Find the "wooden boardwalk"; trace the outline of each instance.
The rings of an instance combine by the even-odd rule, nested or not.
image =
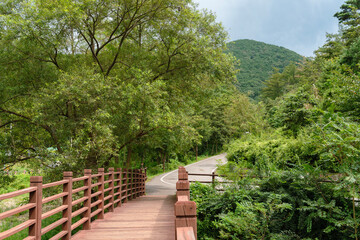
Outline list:
[[[124,204],[118,208],[112,213],[105,214],[105,219],[94,221],[91,225],[91,230],[83,230],[73,236],[72,239],[79,240],[118,240],[133,239],[141,240],[145,239],[168,240],[175,240],[175,228],[174,205],[176,201],[176,197],[172,195],[165,195],[163,196],[143,196],[135,199]]]

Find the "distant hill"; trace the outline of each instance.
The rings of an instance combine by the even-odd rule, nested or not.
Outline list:
[[[280,69],[280,73],[290,62],[298,62],[302,61],[303,57],[295,52],[285,48],[256,41],[244,39],[245,40],[239,40],[228,43],[229,52],[233,54],[236,58],[240,60],[240,70],[237,75],[238,82],[236,84],[240,91],[246,93],[250,93],[250,97],[255,99],[259,96],[261,88],[263,87],[263,83],[272,73],[274,67]]]

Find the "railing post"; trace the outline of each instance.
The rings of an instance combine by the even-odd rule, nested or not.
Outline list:
[[[101,191],[101,194],[99,196],[99,200],[101,200],[101,203],[97,206],[100,206],[97,208],[101,209],[101,211],[98,215],[98,219],[104,219],[104,168],[98,168],[98,174],[102,174],[98,177],[98,182],[102,184],[100,185],[99,186],[98,191]]]
[[[62,226],[62,230],[67,232],[67,234],[61,239],[64,240],[70,240],[71,236],[72,214],[72,181],[73,173],[71,172],[64,172],[63,174],[64,180],[68,180],[68,183],[63,184],[63,192],[67,192],[67,195],[63,197],[63,205],[67,205],[67,208],[63,210],[62,215],[62,217],[67,219],[67,220]]]
[[[128,169],[124,169],[123,172],[123,176],[125,176],[124,183],[125,187],[124,185],[125,189],[125,195],[124,202],[125,204],[128,200]]]
[[[84,212],[84,217],[88,218],[88,219],[83,225],[83,230],[90,230],[91,228],[91,183],[92,183],[91,179],[91,174],[92,170],[90,169],[84,169],[84,175],[89,177],[89,178],[84,180],[84,186],[87,186],[87,188],[84,192],[84,197],[87,197],[87,200],[84,201],[84,207],[85,207],[89,208]]]
[[[196,203],[192,201],[179,201],[175,203],[175,215],[176,219],[175,220],[175,229],[176,229],[180,227],[192,227],[194,231],[194,235],[197,240],[197,226],[196,207]],[[177,237],[177,231],[175,234],[176,234]]]
[[[29,219],[35,219],[35,224],[29,227],[29,236],[34,236],[36,240],[41,240],[41,231],[42,227],[41,225],[42,205],[42,187],[43,177],[41,176],[31,176],[30,179],[30,187],[36,187],[37,189],[29,194],[29,203],[36,203],[36,207],[29,210]]]
[[[133,182],[132,187],[133,196],[132,199],[135,199],[136,197],[136,184],[137,186],[136,180],[137,182],[136,177],[136,169],[132,169],[132,184]]]
[[[112,196],[109,200],[109,201],[111,204],[111,206],[109,208],[109,212],[113,212],[114,210],[114,168],[109,168],[109,174],[110,172],[109,179],[110,180],[112,181],[109,184],[109,188],[111,188],[110,193],[108,193]]]
[[[147,168],[145,168],[144,171],[144,194],[146,194],[146,187],[147,173]]]
[[[216,170],[212,171],[212,187],[215,188],[215,171]]]
[[[187,173],[185,168],[183,167],[179,167],[178,174],[178,180],[176,184],[177,193],[177,197],[182,196],[187,196],[190,200],[190,185],[188,179],[188,173]]]
[[[130,196],[129,200],[133,200],[133,170],[131,169],[129,169],[128,172],[130,175]]]
[[[190,200],[190,192],[189,187],[190,185],[188,179],[188,174],[184,167],[179,167],[178,174],[178,181],[176,184],[178,201],[175,204],[175,237],[177,240],[177,229],[181,227],[192,227],[194,232],[195,239],[197,239],[197,228],[196,207],[196,203]]]
[[[119,203],[118,201],[117,207],[121,207],[122,203],[121,197],[122,199],[122,190],[123,192],[122,186],[123,182],[122,184],[122,170],[121,168],[117,168],[117,172],[119,172],[119,182],[118,180],[119,185],[118,192],[119,192],[118,199],[120,199]]]
[[[141,170],[141,182],[142,184],[141,195],[145,195],[145,181],[146,177],[145,170],[143,167]]]
[[[141,191],[140,192],[141,188],[141,182],[140,175],[141,177],[140,173],[141,175],[140,169],[136,169],[136,197],[140,197]]]

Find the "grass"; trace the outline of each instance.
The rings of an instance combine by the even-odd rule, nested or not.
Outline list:
[[[24,174],[23,171],[17,171],[22,174],[13,175],[14,181],[11,182],[4,187],[0,189],[1,194],[12,192],[21,189],[29,187],[30,183],[30,174]],[[25,211],[6,218],[0,221],[0,232],[3,232],[12,228],[28,220],[29,216],[29,211]],[[29,202],[29,194],[26,194],[4,200],[0,202],[0,213],[5,212],[26,204]],[[42,214],[56,208],[62,205],[62,200],[61,198],[42,205]],[[43,198],[57,194],[62,192],[62,186],[59,186],[50,188],[43,189]],[[47,226],[62,218],[62,214],[61,212],[42,220],[42,228]],[[28,228],[27,228],[7,238],[7,240],[16,240],[26,238],[28,235]],[[51,238],[62,230],[62,226],[61,225],[43,235],[41,239],[45,240]],[[74,200],[78,199],[84,196],[82,191],[72,195]],[[81,216],[80,215],[72,218],[72,224],[73,224],[80,220]],[[73,189],[83,186],[81,182],[75,182],[73,185]],[[72,235],[82,229],[82,225],[72,231]],[[73,207],[73,212],[77,210],[82,207],[80,204]],[[105,186],[105,188],[109,187],[108,182]],[[105,201],[105,206],[109,201],[109,200]],[[107,208],[104,213],[108,212]]]
[[[12,216],[4,219],[0,221],[0,232],[6,231],[28,220],[29,215],[29,211],[26,211],[19,213]],[[4,200],[0,202],[0,213],[5,212],[28,203],[29,199],[27,194],[25,194],[20,196]],[[48,226],[63,217],[61,212],[42,220],[42,228]],[[62,199],[58,199],[51,202],[43,205],[43,213],[62,205]],[[27,228],[7,238],[7,240],[16,240],[26,238],[28,235],[28,228]],[[42,236],[42,239],[49,239],[61,231],[62,226],[60,225]],[[72,223],[76,223],[82,217],[78,216],[72,219]],[[81,229],[79,226],[73,233],[74,233]],[[82,196],[77,196],[76,199],[81,197]],[[48,195],[52,195],[52,193],[48,193]]]

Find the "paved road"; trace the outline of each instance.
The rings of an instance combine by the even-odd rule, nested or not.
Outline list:
[[[176,193],[176,183],[178,179],[178,174],[176,170],[154,177],[150,182],[146,183],[146,195],[172,195]],[[218,155],[200,161],[189,165],[185,166],[186,170],[190,173],[202,173],[211,174],[211,172],[217,168],[217,165],[226,163],[227,159],[226,158],[226,153]],[[205,176],[189,176],[189,180],[211,181],[211,177]]]

